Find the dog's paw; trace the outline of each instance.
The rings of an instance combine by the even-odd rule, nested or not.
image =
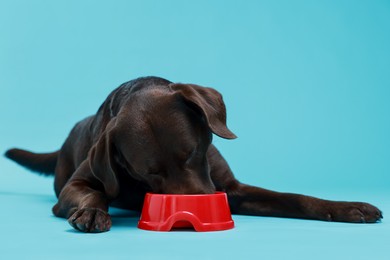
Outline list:
[[[68,219],[69,224],[76,229],[83,232],[89,232],[93,233],[104,232],[109,230],[112,224],[110,215],[106,212],[100,209],[96,208],[84,208],[76,210]]]
[[[326,206],[328,212],[325,217],[326,220],[331,221],[341,222],[360,223],[374,223],[379,221],[383,218],[382,213],[379,209],[372,205],[367,203],[359,202],[336,202]]]

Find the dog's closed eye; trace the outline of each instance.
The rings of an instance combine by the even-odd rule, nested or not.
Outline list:
[[[192,160],[193,159],[195,158],[198,152],[197,148],[195,148],[191,151],[186,153],[185,159],[186,157],[185,165],[188,165]]]

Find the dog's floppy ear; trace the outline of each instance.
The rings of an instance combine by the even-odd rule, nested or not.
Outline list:
[[[109,123],[103,133],[101,134],[99,139],[91,149],[88,156],[90,167],[94,176],[103,184],[106,195],[110,198],[115,198],[119,192],[119,186],[118,181],[116,175],[116,164],[114,160],[115,147],[114,146],[114,129],[116,120],[114,119],[109,122]]]
[[[222,97],[220,93],[214,89],[205,87],[198,86],[193,84],[170,84],[170,88],[174,91],[180,94],[186,101],[191,103],[198,107],[203,114],[209,127],[213,133],[223,138],[230,139],[236,138],[236,135],[230,131],[227,127],[226,122],[226,109]]]

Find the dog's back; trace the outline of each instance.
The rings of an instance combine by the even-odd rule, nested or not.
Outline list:
[[[79,121],[72,129],[60,150],[48,153],[36,153],[21,149],[15,148],[7,150],[5,156],[19,164],[35,172],[46,175],[56,175],[55,186],[55,191],[58,196],[63,187],[77,167],[87,158],[89,150],[99,137],[106,127],[109,121],[118,114],[123,104],[129,97],[133,93],[144,90],[148,88],[159,88],[163,86],[168,86],[171,82],[165,79],[158,77],[151,76],[147,77],[142,77],[126,82],[122,84],[111,92],[99,108],[96,114]]]

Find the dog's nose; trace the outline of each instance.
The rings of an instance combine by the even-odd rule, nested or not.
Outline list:
[[[183,194],[213,194],[215,193],[215,189],[211,189],[211,188],[209,189],[205,189],[193,191],[185,193]]]
[[[164,188],[162,193],[167,194],[214,194],[216,191],[215,187],[189,187],[178,185],[177,187],[176,185],[174,186]]]
[[[215,193],[216,189],[214,184],[209,176],[204,176],[201,171],[192,171],[188,170],[183,172],[171,171],[169,175],[163,181],[161,186],[163,193],[168,194],[211,194]]]

